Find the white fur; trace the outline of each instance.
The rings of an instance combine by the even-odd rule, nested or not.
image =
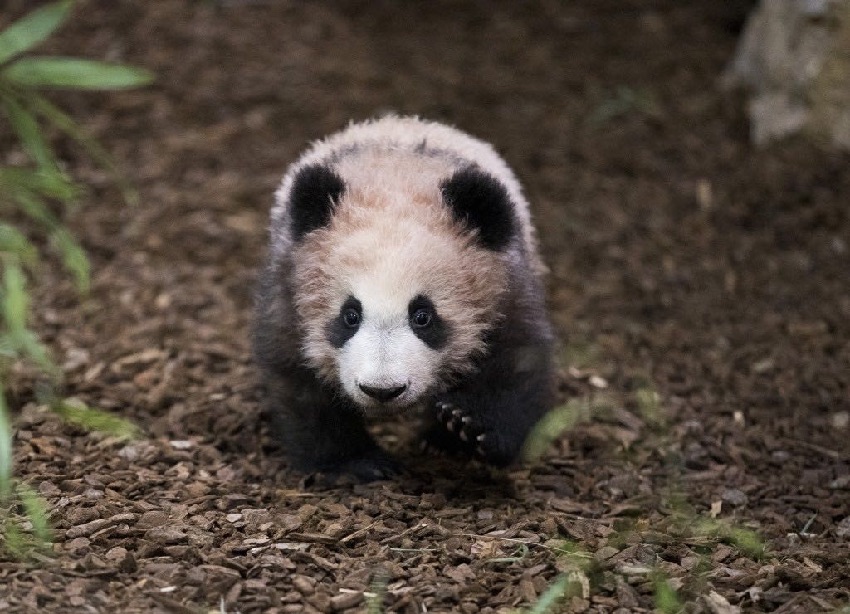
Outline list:
[[[445,124],[423,120],[414,116],[401,117],[391,114],[378,119],[350,124],[347,129],[315,142],[288,170],[276,193],[276,206],[272,209],[271,240],[272,252],[276,255],[287,252],[291,245],[292,238],[288,233],[289,225],[288,200],[294,179],[300,169],[315,163],[323,163],[340,151],[353,145],[374,145],[376,149],[391,152],[410,152],[423,143],[429,148],[446,151],[446,157],[442,160],[444,179],[449,173],[449,169],[464,163],[474,163],[503,184],[516,208],[524,243],[537,273],[544,273],[545,267],[539,259],[535,231],[532,224],[529,206],[516,176],[491,145]],[[363,175],[354,168],[343,174],[346,181],[371,180],[369,174]],[[420,158],[419,164],[428,163]]]
[[[314,145],[288,171],[277,193],[277,203],[272,213],[272,261],[294,263],[294,300],[303,360],[329,383],[339,387],[364,409],[374,411],[411,405],[474,369],[475,359],[486,353],[485,334],[501,323],[500,301],[506,290],[509,263],[528,258],[539,264],[528,205],[512,172],[491,146],[447,126],[412,118],[388,117],[355,125]],[[457,222],[443,201],[439,186],[457,170],[474,163],[504,185],[516,210],[522,241],[501,252],[487,250],[476,241],[475,233]],[[328,226],[312,231],[296,243],[291,235],[289,197],[298,170],[313,164],[326,164],[344,180],[345,187]],[[435,351],[418,338],[409,326],[408,303],[419,294],[431,299],[439,316],[450,325],[451,334],[445,346]],[[338,350],[327,339],[327,325],[339,316],[340,307],[350,295],[361,301],[363,312],[359,330]],[[408,387],[393,401],[380,404],[362,391],[360,385],[381,388]]]

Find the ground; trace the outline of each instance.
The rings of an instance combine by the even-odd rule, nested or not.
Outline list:
[[[36,406],[24,384],[16,393],[15,471],[47,499],[55,535],[54,546],[28,560],[0,559],[0,609],[10,612],[91,612],[510,611],[539,602],[551,584],[567,580],[568,594],[556,607],[568,612],[733,611],[835,612],[850,601],[850,213],[850,156],[792,141],[757,150],[749,144],[744,98],[719,86],[750,3],[613,0],[589,2],[363,2],[81,0],[71,23],[39,51],[123,61],[154,70],[157,84],[140,91],[54,96],[104,144],[142,195],[139,205],[126,205],[110,179],[69,142],[56,143],[71,172],[91,188],[68,221],[92,257],[93,290],[81,299],[58,266],[44,266],[35,302],[36,323],[67,372],[67,394],[135,421],[144,435],[130,443],[77,429]],[[265,248],[265,227],[273,191],[287,165],[310,140],[389,109],[449,122],[492,142],[520,175],[534,208],[549,273],[549,300],[560,339],[561,391],[570,428],[533,463],[501,472],[417,453],[413,417],[374,425],[385,445],[407,459],[409,473],[389,482],[335,484],[292,472],[267,432],[248,344],[252,288]],[[12,0],[9,14],[22,14],[29,2]]]

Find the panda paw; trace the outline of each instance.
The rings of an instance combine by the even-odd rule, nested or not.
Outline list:
[[[315,468],[325,476],[327,482],[334,483],[347,477],[351,477],[360,482],[368,482],[389,479],[404,472],[403,466],[388,454],[379,449],[363,455],[332,463],[325,463]]]
[[[487,457],[485,446],[487,441],[487,437],[480,425],[472,416],[452,403],[437,400],[435,404],[436,416],[438,421],[448,433],[452,434],[463,443],[463,447],[471,450],[476,454],[482,457]]]

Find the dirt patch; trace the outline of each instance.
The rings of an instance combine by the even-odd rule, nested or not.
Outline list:
[[[535,602],[562,573],[569,586],[564,612],[646,611],[677,599],[693,611],[831,612],[850,600],[850,388],[850,173],[850,157],[791,142],[758,152],[748,145],[742,101],[718,89],[718,76],[731,56],[748,2],[686,3],[669,0],[516,3],[272,2],[115,2],[84,0],[73,21],[44,51],[127,61],[157,72],[157,84],[145,91],[60,97],[118,159],[142,193],[141,205],[128,208],[106,178],[68,144],[58,143],[71,168],[93,187],[71,223],[91,255],[95,274],[91,296],[80,302],[58,272],[48,270],[38,301],[39,324],[68,372],[68,394],[135,420],[147,435],[130,445],[80,431],[33,407],[20,393],[16,468],[51,504],[57,543],[33,562],[0,561],[0,603],[5,611],[206,612],[363,611],[381,601],[387,611],[499,612]],[[504,473],[415,454],[406,420],[377,427],[385,444],[409,458],[410,473],[392,482],[332,486],[290,472],[265,430],[247,341],[253,280],[263,252],[270,197],[284,169],[309,140],[388,109],[447,121],[494,143],[523,179],[535,210],[549,266],[551,306],[563,343],[562,396],[589,418],[556,442],[538,464]]]

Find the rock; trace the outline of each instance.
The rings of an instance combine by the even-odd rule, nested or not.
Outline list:
[[[736,507],[745,505],[748,501],[748,496],[740,490],[736,489],[727,489],[722,492],[721,497],[722,501]]]
[[[799,132],[850,150],[850,4],[844,0],[763,0],[749,18],[734,58],[723,77],[726,86],[743,86],[750,91],[749,110],[752,140],[759,145],[781,137]]]

